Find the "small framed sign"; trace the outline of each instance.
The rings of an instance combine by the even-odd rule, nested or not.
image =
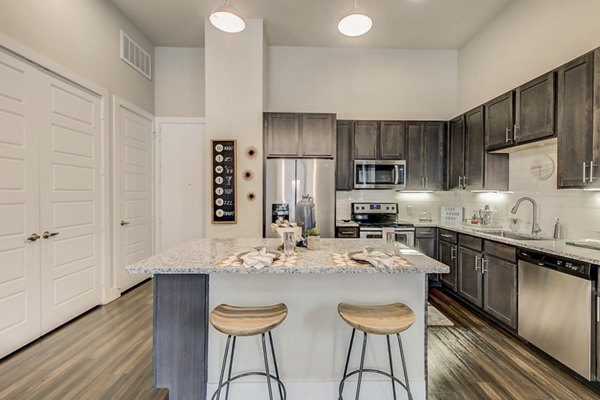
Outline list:
[[[442,223],[462,223],[463,220],[464,208],[460,207],[453,207],[441,206],[441,217],[440,219]]]
[[[236,197],[237,193],[236,178],[236,140],[212,140],[212,224],[236,224],[237,220]]]

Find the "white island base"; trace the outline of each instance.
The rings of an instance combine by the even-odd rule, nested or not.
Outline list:
[[[426,300],[426,275],[422,273],[400,274],[369,274],[335,273],[331,274],[214,274],[209,277],[209,306],[210,310],[222,303],[244,306],[265,305],[282,302],[288,305],[289,313],[285,321],[272,332],[281,379],[286,387],[289,400],[337,400],[339,383],[342,376],[352,328],[342,321],[337,312],[338,302],[344,302],[368,305],[401,302],[412,308],[416,315],[416,322],[402,336],[412,394],[415,400],[426,400],[426,324],[425,320]],[[250,371],[263,371],[264,367],[260,336],[237,339],[233,374]],[[208,367],[208,400],[213,395],[217,385],[227,337],[209,326]],[[378,375],[364,374],[361,389],[361,399],[393,399],[390,379]],[[231,385],[230,399],[268,399],[265,379],[246,378]],[[369,335],[365,367],[390,371],[385,336]],[[359,365],[363,334],[357,330],[349,370],[356,369]],[[403,382],[399,352],[396,337],[391,337],[395,376]],[[356,375],[346,381],[344,399],[355,399]],[[398,400],[408,398],[403,388],[397,385]],[[279,399],[277,385],[273,384],[274,398]]]

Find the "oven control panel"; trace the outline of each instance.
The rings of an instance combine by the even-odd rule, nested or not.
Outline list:
[[[397,203],[352,203],[352,212],[355,214],[398,214],[398,207]]]

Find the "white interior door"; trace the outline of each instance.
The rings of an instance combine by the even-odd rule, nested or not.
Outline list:
[[[35,82],[37,70],[25,63],[0,51],[0,358],[38,337],[40,333],[40,241],[27,241],[28,237],[35,233],[39,234],[39,190],[38,157],[39,147],[37,129],[32,123],[36,116]]]
[[[125,273],[125,267],[136,262],[148,257],[153,254],[152,181],[152,136],[153,120],[151,116],[123,104],[119,104],[116,111],[117,124],[115,132],[116,138],[116,158],[118,164],[116,169],[118,184],[119,209],[117,213],[120,217],[117,223],[118,233],[117,237],[119,249],[117,271],[117,287],[122,291],[127,289],[145,279],[145,275],[133,275]]]
[[[204,161],[202,157],[204,153],[204,122],[197,120],[158,120],[159,132],[159,188],[158,192],[159,200],[159,222],[158,226],[160,247],[159,251],[163,251],[188,240],[204,237],[204,213],[203,198],[206,187],[204,173]]]
[[[40,74],[40,144],[42,150],[40,154],[41,226],[41,257],[42,333],[47,332],[101,302],[102,250],[102,192],[101,179],[102,157],[101,134],[101,102],[99,97],[47,74]]]

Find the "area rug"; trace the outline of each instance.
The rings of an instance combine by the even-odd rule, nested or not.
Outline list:
[[[428,311],[427,315],[428,321],[428,326],[454,326],[454,323],[444,315],[437,309],[435,307],[428,303]]]

